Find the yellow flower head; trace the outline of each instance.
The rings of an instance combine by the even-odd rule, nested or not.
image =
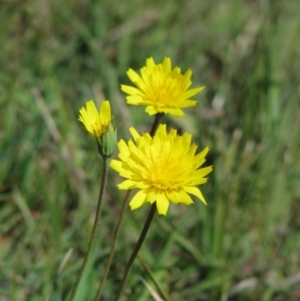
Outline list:
[[[178,135],[176,130],[172,129],[168,134],[166,131],[166,125],[160,125],[157,130],[156,135],[152,138],[147,132],[140,136],[134,128],[129,128],[135,142],[131,140],[126,144],[124,140],[120,140],[118,143],[120,161],[116,160],[112,160],[110,166],[118,172],[123,177],[127,179],[117,186],[118,188],[126,190],[133,189],[139,189],[130,202],[131,209],[136,209],[148,202],[152,203],[156,202],[158,213],[166,215],[170,201],[176,204],[181,203],[188,205],[192,204],[193,202],[189,194],[194,195],[206,204],[205,200],[197,185],[203,184],[207,182],[205,176],[212,171],[212,166],[198,169],[205,161],[205,157],[208,152],[208,146],[199,154],[195,155],[197,148],[196,144],[191,145],[191,134],[186,133],[181,136]]]
[[[155,63],[152,57],[147,59],[146,66],[140,70],[141,76],[131,69],[128,70],[127,74],[130,79],[136,86],[136,87],[121,85],[121,90],[130,95],[126,98],[128,104],[137,105],[146,105],[146,111],[150,116],[159,113],[168,113],[175,116],[183,116],[184,114],[181,108],[191,107],[196,105],[197,101],[191,100],[189,99],[204,89],[204,86],[188,90],[188,89],[192,83],[191,80],[192,71],[189,69],[186,73],[182,74],[180,68],[176,67],[172,70],[170,58],[165,58],[161,64],[155,64]]]
[[[82,107],[79,112],[79,118],[78,120],[82,122],[84,125],[87,131],[96,138],[101,138],[103,134],[107,131],[112,120],[110,104],[109,101],[105,100],[102,103],[100,108],[100,112],[99,113],[92,99],[86,103],[86,108]]]

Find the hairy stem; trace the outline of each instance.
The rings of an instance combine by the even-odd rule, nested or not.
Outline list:
[[[99,228],[99,223],[102,209],[103,201],[103,197],[106,185],[107,179],[108,169],[108,165],[109,159],[105,158],[103,158],[103,170],[100,189],[98,200],[97,208],[96,210],[96,214],[93,227],[88,246],[87,252],[86,254],[81,268],[77,279],[72,291],[69,301],[74,301],[75,299],[78,288],[83,276],[85,268],[92,253],[92,252],[98,232]]]

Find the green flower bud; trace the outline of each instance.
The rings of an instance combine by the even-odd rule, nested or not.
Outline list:
[[[116,145],[117,139],[117,135],[116,131],[112,125],[113,124],[109,123],[108,128],[108,130],[97,140],[98,144],[98,149],[101,156],[105,158],[109,158],[113,155]]]

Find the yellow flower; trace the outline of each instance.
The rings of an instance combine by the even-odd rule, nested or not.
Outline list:
[[[136,87],[121,85],[121,90],[130,95],[126,97],[128,104],[137,105],[146,105],[146,111],[150,116],[159,113],[168,113],[175,116],[183,116],[184,114],[181,108],[191,107],[196,105],[197,101],[189,99],[204,89],[204,86],[188,90],[187,90],[192,83],[191,80],[192,71],[189,69],[186,73],[182,74],[180,68],[176,67],[172,70],[170,58],[165,58],[161,64],[155,64],[155,63],[152,57],[146,60],[146,66],[140,70],[141,76],[131,69],[128,70],[127,74],[130,79],[136,86]]]
[[[102,135],[107,131],[112,120],[110,104],[109,101],[105,100],[102,103],[100,108],[100,112],[99,113],[92,99],[86,103],[86,108],[82,107],[79,112],[79,118],[78,120],[82,122],[84,125],[87,131],[96,138],[101,138]]]
[[[86,103],[86,108],[82,107],[80,110],[79,119],[84,125],[87,131],[96,138],[99,154],[104,158],[110,158],[113,154],[116,145],[117,137],[116,131],[111,122],[112,121],[111,110],[109,101],[105,100],[101,103],[100,112],[98,112],[94,102],[91,100]]]
[[[127,179],[117,186],[118,188],[126,190],[133,189],[140,189],[130,201],[130,206],[132,210],[138,208],[147,202],[153,203],[156,202],[158,213],[166,215],[170,201],[176,204],[181,203],[188,205],[192,204],[193,202],[189,194],[194,195],[206,204],[205,200],[197,185],[203,184],[207,182],[205,176],[212,171],[212,166],[198,169],[206,161],[205,157],[208,152],[208,147],[195,156],[197,146],[191,143],[191,134],[186,133],[181,136],[178,135],[176,130],[172,129],[168,134],[166,131],[166,125],[160,125],[157,130],[156,135],[152,138],[147,132],[140,136],[133,127],[129,129],[135,142],[131,140],[126,144],[124,140],[118,141],[119,155],[120,160],[112,160],[110,166],[118,172],[123,177]]]

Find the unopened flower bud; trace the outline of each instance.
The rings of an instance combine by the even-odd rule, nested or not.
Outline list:
[[[117,140],[117,136],[116,129],[111,125],[113,124],[109,123],[107,131],[104,133],[103,134],[98,141],[98,145],[99,153],[100,153],[102,157],[107,158],[111,157],[113,155],[116,145]]]

